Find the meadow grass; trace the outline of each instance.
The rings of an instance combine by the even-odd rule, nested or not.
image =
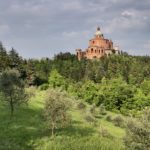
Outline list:
[[[13,118],[10,118],[10,113],[8,108],[1,103],[0,104],[0,150],[33,150],[31,149],[40,150],[121,150],[125,148],[123,144],[122,139],[125,134],[124,129],[114,126],[112,122],[106,121],[105,116],[99,117],[95,120],[97,120],[96,126],[87,122],[84,118],[84,112],[83,112],[75,107],[72,108],[70,112],[72,119],[71,123],[67,128],[57,129],[56,134],[54,139],[52,139],[50,134],[50,130],[46,128],[44,119],[42,115],[44,104],[44,91],[37,90],[35,97],[31,98],[29,104],[16,108]],[[112,137],[103,137],[99,135],[100,127],[104,127],[109,133]],[[112,117],[115,115],[111,113]]]

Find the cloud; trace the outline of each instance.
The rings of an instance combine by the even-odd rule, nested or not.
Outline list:
[[[63,10],[72,10],[70,11],[78,10],[82,10],[83,8],[80,2],[78,1],[71,1],[67,3],[64,3],[63,6]]]
[[[10,29],[8,25],[2,24],[0,26],[0,35],[2,36],[3,34],[3,36],[7,34],[8,33]]]
[[[146,42],[143,47],[148,50],[150,50],[150,40]]]
[[[73,38],[78,36],[80,34],[77,32],[71,31],[73,32],[63,32],[62,35],[67,38]]]
[[[113,33],[113,32],[115,33],[119,31],[120,32],[122,32],[125,34],[129,32],[132,30],[132,32],[135,31],[140,31],[142,29],[146,28],[147,24],[148,24],[147,19],[147,14],[139,11],[137,10],[124,10],[120,15],[116,17],[109,21],[108,21],[107,25],[108,23],[109,25],[104,27],[104,31],[107,33]],[[126,33],[124,33],[125,31]]]
[[[124,11],[120,14],[124,17],[125,17],[129,18],[134,16],[134,13],[130,11],[126,10],[127,11]]]
[[[14,3],[11,5],[10,6],[10,10],[9,8],[10,13],[13,13],[15,15],[27,15],[40,16],[47,15],[48,11],[48,9],[46,5],[44,4],[38,3],[26,2],[24,3]]]
[[[43,55],[49,53],[49,49],[53,49],[54,51],[50,51],[51,55],[58,52],[62,49],[64,50],[80,48],[80,46],[86,48],[89,39],[92,38],[97,26],[100,26],[105,37],[110,38],[114,41],[117,41],[118,44],[124,46],[120,49],[125,49],[130,52],[129,50],[138,48],[142,49],[144,44],[146,45],[145,41],[149,41],[150,37],[149,33],[150,33],[150,0],[124,0],[126,1],[120,0],[78,0],[74,1],[66,0],[59,0],[57,1],[51,0],[7,0],[4,1],[0,1],[0,32],[1,40],[9,43],[10,47],[14,46],[26,57],[40,57],[40,53],[42,48]],[[143,52],[137,51],[138,54]]]

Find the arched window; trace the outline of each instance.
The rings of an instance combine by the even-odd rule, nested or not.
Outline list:
[[[93,48],[91,48],[91,52],[93,52]]]

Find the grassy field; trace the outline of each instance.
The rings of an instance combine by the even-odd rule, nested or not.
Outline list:
[[[110,115],[114,118],[116,114],[109,112],[105,115],[100,115],[96,117],[96,124],[90,123],[85,120],[85,112],[83,110],[79,110],[76,106],[76,102],[74,102],[74,106],[71,110],[70,113],[72,117],[71,125],[66,128],[61,129],[57,129],[56,133],[56,137],[52,140],[50,130],[47,129],[42,114],[44,103],[44,91],[36,91],[36,96],[30,100],[28,106],[23,106],[16,109],[15,113],[13,118],[10,118],[10,113],[7,107],[0,104],[0,150],[33,150],[31,149],[40,150],[120,150],[124,149],[123,140],[125,133],[124,129],[116,126],[113,123],[106,120],[106,115]],[[99,133],[104,132],[103,136]]]

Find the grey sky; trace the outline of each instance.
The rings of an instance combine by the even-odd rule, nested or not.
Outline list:
[[[6,48],[9,49],[13,46],[23,57],[30,58],[51,57],[60,52],[70,51],[71,53],[75,53],[75,48],[81,48],[85,49],[88,45],[88,40],[92,38],[97,26],[100,26],[103,33],[106,38],[111,38],[115,45],[119,45],[122,50],[126,51],[131,54],[138,55],[150,55],[150,0],[73,0],[13,0],[0,0],[0,39],[3,43]]]

